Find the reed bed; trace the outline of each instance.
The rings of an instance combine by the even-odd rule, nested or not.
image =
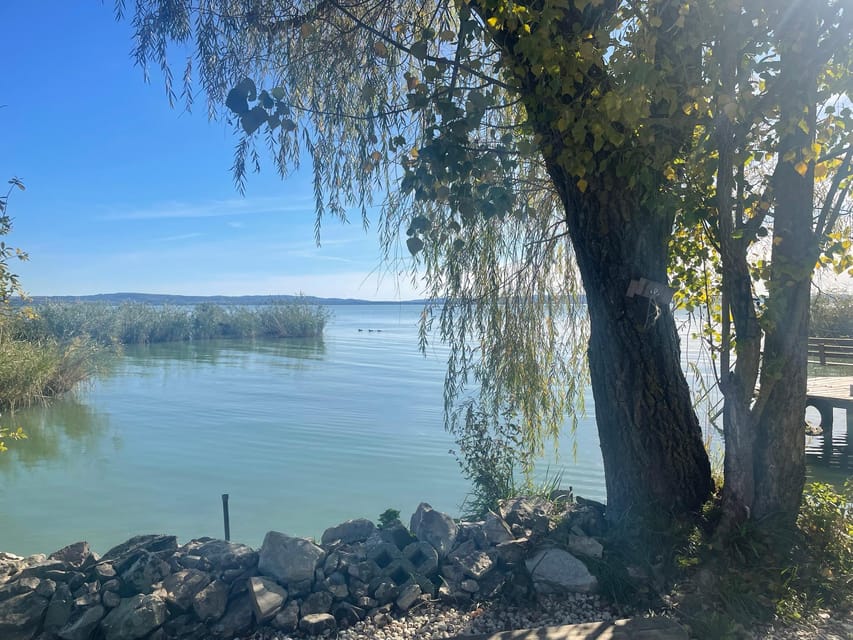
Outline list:
[[[14,334],[17,339],[32,341],[51,339],[65,342],[77,338],[88,338],[100,345],[123,345],[233,338],[302,338],[322,336],[329,314],[324,308],[296,302],[258,307],[223,306],[207,303],[192,307],[127,303],[116,305],[97,303],[49,303],[37,306],[35,318],[19,318],[15,321]]]

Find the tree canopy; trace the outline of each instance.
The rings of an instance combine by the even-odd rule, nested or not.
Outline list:
[[[804,404],[805,356],[790,339],[808,330],[801,301],[816,261],[843,255],[846,240],[831,235],[850,185],[850,12],[841,1],[698,2],[687,0],[468,0],[413,2],[404,0],[139,0],[132,9],[137,64],[161,68],[169,100],[191,107],[200,84],[209,116],[230,120],[238,137],[233,170],[238,187],[269,158],[284,178],[306,162],[313,173],[317,220],[355,215],[380,230],[386,259],[414,256],[412,269],[440,304],[424,315],[424,340],[433,322],[450,345],[445,402],[451,426],[466,431],[453,415],[521,420],[523,460],[559,431],[565,413],[580,404],[587,328],[578,296],[583,289],[589,318],[588,360],[607,479],[609,513],[616,517],[662,506],[677,513],[697,509],[712,489],[708,459],[679,360],[678,333],[664,292],[670,268],[679,302],[714,301],[711,284],[722,282],[723,355],[737,344],[737,362],[721,357],[729,421],[751,433],[728,432],[731,460],[754,459],[774,487],[781,472],[796,478],[764,502],[763,511],[788,510],[803,468],[801,452],[782,464],[765,458],[776,431],[758,426],[779,416],[753,411],[775,399],[752,400],[760,367],[770,365],[761,387],[772,390],[782,368],[795,367],[794,412]],[[826,207],[813,216],[814,180],[827,180]],[[794,318],[790,330],[766,334],[772,351],[761,355],[761,332]],[[473,386],[478,412],[454,412]],[[181,57],[182,88],[173,81],[172,56]],[[796,447],[790,418],[782,424],[786,445]],[[753,250],[767,236],[771,255]],[[738,493],[737,503],[751,509],[755,501]],[[117,15],[125,18],[124,1],[117,0]],[[790,238],[809,238],[805,248]]]

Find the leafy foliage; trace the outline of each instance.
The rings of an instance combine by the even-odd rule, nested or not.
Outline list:
[[[13,298],[17,296],[25,301],[26,295],[16,274],[12,272],[9,261],[14,260],[26,261],[28,257],[26,253],[20,249],[7,245],[4,241],[0,240],[0,314],[7,315],[11,313],[10,305]],[[7,211],[8,199],[14,189],[25,190],[23,183],[17,178],[13,178],[8,181],[11,186],[5,195],[0,196],[0,239],[12,231],[12,220]]]
[[[853,337],[853,295],[841,292],[823,292],[814,297],[811,307],[811,333],[816,336],[823,337]]]

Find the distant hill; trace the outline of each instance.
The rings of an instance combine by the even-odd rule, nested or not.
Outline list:
[[[423,304],[426,300],[388,301],[371,301],[348,298],[324,298],[312,296],[280,295],[215,296],[189,296],[166,294],[156,294],[125,292],[77,296],[32,296],[32,303],[63,302],[99,302],[111,304],[130,302],[160,305],[196,305],[206,303],[212,303],[222,305],[262,305],[291,302],[321,305],[341,305],[364,304],[376,305],[387,304]]]

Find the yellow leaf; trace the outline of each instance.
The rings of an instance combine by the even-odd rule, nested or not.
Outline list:
[[[798,123],[798,128],[800,128],[805,134],[809,134],[809,129],[808,125],[803,118]]]
[[[667,180],[673,181],[676,179],[677,175],[674,169],[670,166],[668,166],[664,171],[664,176],[665,176]]]
[[[578,180],[576,184],[578,189],[584,194],[588,186],[588,182],[583,178],[582,178]]]
[[[797,173],[802,176],[806,176],[805,175],[808,170],[808,166],[805,163],[801,161],[801,162],[797,163],[794,168]]]
[[[410,151],[410,156],[413,158],[418,158],[419,154],[418,149],[413,147]]]
[[[499,23],[499,19],[497,17],[493,16],[487,19],[487,24],[491,27],[496,29],[497,28]]]
[[[826,163],[818,163],[815,167],[814,175],[815,179],[820,179],[826,176],[828,171]]]
[[[389,54],[387,48],[384,43],[378,41],[373,43],[373,49],[375,54],[380,57],[385,57]]]

